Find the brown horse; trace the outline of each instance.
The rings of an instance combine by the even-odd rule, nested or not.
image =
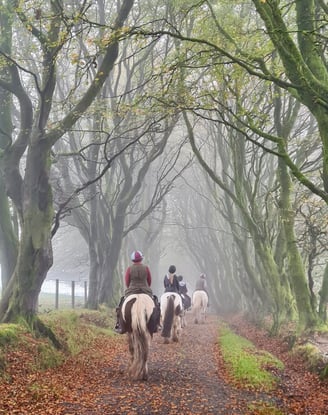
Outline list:
[[[125,299],[122,306],[121,322],[127,332],[129,349],[131,359],[128,371],[130,377],[134,380],[148,380],[148,363],[149,351],[153,333],[157,331],[157,321],[156,310],[153,299],[147,294],[131,294]]]

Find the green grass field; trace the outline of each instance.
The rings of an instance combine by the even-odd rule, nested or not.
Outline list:
[[[41,292],[39,296],[39,312],[45,312],[56,309],[56,295],[51,293],[47,293]],[[72,296],[69,294],[59,294],[58,301],[58,309],[69,309],[73,308],[72,303]],[[83,296],[75,296],[74,308],[80,308],[85,306],[85,301]]]

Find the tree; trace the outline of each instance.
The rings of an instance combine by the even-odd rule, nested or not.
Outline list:
[[[149,30],[142,30],[143,35],[160,36],[170,36],[179,41],[179,56],[172,68],[172,74],[184,68],[183,78],[188,87],[184,89],[179,102],[180,107],[199,116],[206,108],[208,119],[215,111],[220,113],[222,122],[268,152],[276,155],[284,164],[280,164],[280,177],[285,182],[284,193],[289,187],[288,177],[283,170],[283,165],[288,167],[293,176],[327,203],[327,148],[327,74],[324,50],[326,46],[324,34],[326,27],[319,18],[326,11],[323,2],[300,0],[295,2],[254,0],[248,3],[236,1],[213,4],[207,1],[195,4],[188,2],[176,5],[175,16],[181,12],[183,20],[177,27],[175,18],[170,19],[169,24],[163,31],[149,26]],[[226,93],[230,89],[220,90],[222,79],[232,85],[237,76],[249,86],[249,100],[257,104],[258,97],[270,85],[274,85],[276,89],[293,97],[313,114],[321,140],[322,158],[322,181],[311,179],[306,170],[301,169],[294,156],[294,147],[289,144],[290,137],[281,129],[272,128],[274,118],[272,113],[264,113],[252,106],[246,108],[240,99],[234,106],[226,98]],[[289,250],[289,277],[293,279],[293,288],[296,294],[300,312],[303,299],[308,297],[308,290],[296,251]],[[291,215],[285,223],[284,236],[289,248],[295,247],[293,240],[293,219]],[[266,259],[266,274],[273,276],[271,272],[271,259],[267,255],[267,251],[257,238],[258,248],[262,254],[262,260]],[[321,302],[327,302],[326,280],[328,272],[324,272]],[[307,318],[303,319],[306,325],[312,325],[314,320],[311,314],[308,300],[306,300]],[[280,275],[278,271],[274,277],[276,289],[276,300],[282,294],[278,288]],[[196,94],[191,92],[190,85],[197,85],[195,79],[203,79]],[[206,88],[208,78],[212,80],[212,88]],[[221,114],[231,114],[230,122]],[[192,144],[197,155],[199,146]],[[192,138],[193,129],[188,128]],[[205,72],[200,75],[200,67]],[[222,77],[222,67],[226,69]],[[296,123],[293,132],[299,127]],[[241,203],[234,199],[235,204]]]
[[[20,125],[17,136],[11,137],[1,156],[1,169],[7,192],[19,214],[20,236],[17,261],[15,269],[5,290],[0,305],[0,322],[14,321],[21,316],[31,323],[37,322],[35,315],[37,301],[41,286],[52,263],[51,229],[54,217],[51,185],[49,179],[51,168],[51,151],[56,142],[64,136],[83,115],[99,93],[117,58],[119,42],[124,33],[123,26],[133,5],[133,0],[125,0],[117,9],[117,14],[112,24],[108,24],[104,37],[99,40],[99,47],[90,50],[91,63],[97,58],[99,62],[97,71],[87,88],[80,95],[74,84],[71,91],[76,93],[74,102],[59,121],[53,125],[51,117],[58,70],[57,63],[61,55],[67,56],[69,46],[76,31],[83,30],[84,22],[91,22],[88,15],[88,6],[84,3],[79,7],[68,6],[66,11],[60,2],[51,2],[44,4],[36,15],[29,8],[16,1],[10,2],[9,9],[14,23],[23,27],[24,35],[28,37],[33,45],[40,63],[39,72],[29,70],[23,55],[15,55],[17,48],[10,56],[6,50],[1,50],[2,59],[10,76],[9,79],[0,78],[0,89],[7,91],[14,96],[19,105]],[[25,165],[25,174],[20,173],[23,161]],[[33,90],[28,90],[31,86],[26,78],[33,81]],[[87,23],[91,30],[93,24]]]

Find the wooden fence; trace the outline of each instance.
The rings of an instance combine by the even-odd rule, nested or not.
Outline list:
[[[87,281],[78,282],[74,281],[64,281],[57,279],[55,280],[46,280],[47,283],[51,282],[54,283],[54,289],[51,290],[51,292],[46,292],[41,290],[39,297],[39,310],[66,308],[85,307],[87,303]],[[79,294],[76,293],[78,287]],[[68,287],[71,289],[68,292]]]

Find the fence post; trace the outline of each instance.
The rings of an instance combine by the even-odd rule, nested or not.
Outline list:
[[[60,280],[56,279],[56,289],[55,304],[55,308],[58,309],[59,303],[59,281]]]
[[[75,306],[75,281],[72,281],[72,285],[71,288],[72,286],[71,292],[72,290],[72,307],[74,310]]]
[[[87,305],[87,281],[84,281],[84,306],[86,309]]]

